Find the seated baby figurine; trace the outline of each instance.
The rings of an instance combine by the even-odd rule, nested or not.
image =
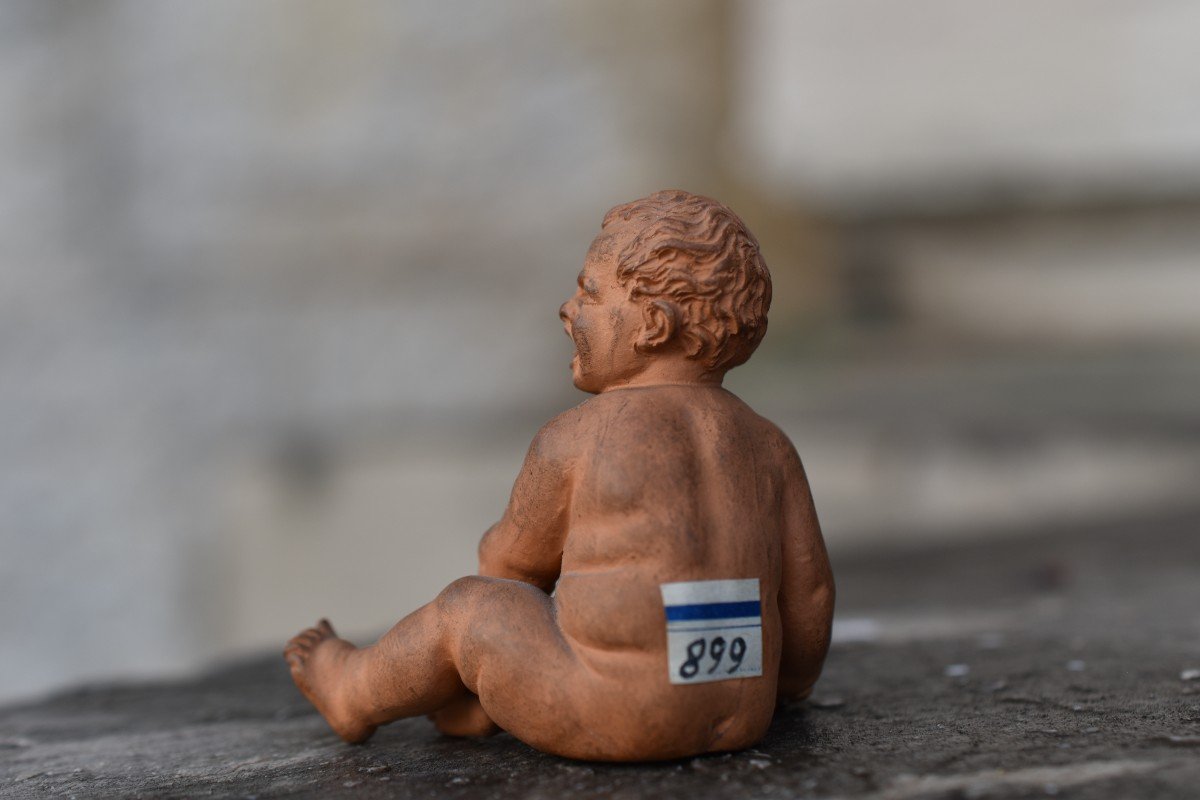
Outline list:
[[[609,210],[587,254],[576,292],[558,311],[576,350],[571,363],[574,386],[595,396],[546,423],[532,442],[502,519],[486,532],[479,547],[479,575],[454,581],[437,598],[400,621],[374,645],[359,648],[338,637],[326,620],[290,640],[285,652],[295,683],[343,740],[362,743],[380,724],[427,713],[442,732],[454,735],[482,735],[502,729],[540,750],[572,758],[621,761],[665,759],[746,748],[764,736],[779,700],[805,698],[817,679],[828,648],[834,597],[833,578],[802,463],[786,434],[721,386],[725,373],[748,359],[765,334],[772,282],[754,237],[732,210],[710,199],[672,189]]]

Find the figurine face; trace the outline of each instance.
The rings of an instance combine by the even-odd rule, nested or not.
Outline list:
[[[559,314],[568,335],[574,342],[576,351],[571,363],[574,386],[585,392],[598,393],[629,380],[641,371],[646,358],[634,347],[642,322],[641,306],[629,298],[626,289],[617,282],[617,256],[635,233],[627,225],[610,225],[593,241],[578,279],[576,292],[560,309]]]

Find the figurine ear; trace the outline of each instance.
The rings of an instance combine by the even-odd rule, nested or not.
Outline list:
[[[679,330],[679,311],[675,304],[665,300],[659,299],[643,304],[643,329],[635,346],[639,352],[646,352],[662,346],[671,340]]]

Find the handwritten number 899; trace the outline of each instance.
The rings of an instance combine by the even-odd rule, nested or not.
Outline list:
[[[695,639],[686,646],[687,659],[680,666],[679,673],[682,678],[689,679],[697,675],[701,668],[701,661],[707,654],[712,663],[706,674],[713,674],[719,667],[726,654],[726,640],[718,635],[709,642],[706,638]],[[728,645],[728,655],[733,665],[724,671],[730,675],[739,668],[746,654],[747,646],[743,637],[736,637]]]

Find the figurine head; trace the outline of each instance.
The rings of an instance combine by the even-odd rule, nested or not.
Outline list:
[[[588,252],[575,295],[560,308],[560,316],[577,349],[572,362],[573,381],[578,389],[594,393],[638,382],[719,383],[727,371],[747,361],[765,334],[772,282],[756,240],[739,217],[719,202],[679,190],[665,190],[609,210]]]

